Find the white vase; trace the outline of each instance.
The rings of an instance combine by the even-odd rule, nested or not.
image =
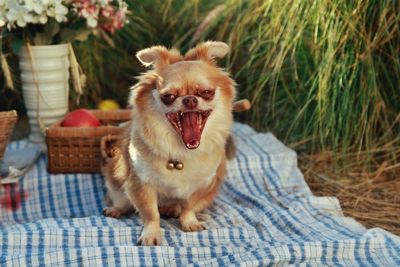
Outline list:
[[[45,143],[45,139],[40,124],[46,127],[61,119],[68,111],[69,81],[69,44],[61,44],[59,45],[35,46],[31,46],[31,54],[25,46],[19,55],[19,64],[21,72],[22,90],[24,102],[27,112],[29,118],[30,130],[29,140],[34,143]]]

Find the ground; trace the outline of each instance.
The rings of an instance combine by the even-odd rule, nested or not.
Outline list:
[[[315,155],[303,155],[299,157],[299,166],[303,173],[306,181],[315,195],[322,196],[336,196],[339,200],[345,215],[354,218],[368,228],[379,227],[398,235],[400,235],[400,181],[399,177],[400,171],[400,165],[390,165],[385,161],[379,164],[369,164],[369,172],[366,167],[361,165],[359,160],[354,160],[355,164],[350,167],[341,168],[337,166],[333,166],[332,153],[320,153]]]
[[[389,231],[400,236],[400,178],[400,164],[389,164],[388,161],[375,161],[367,167],[362,164],[363,158],[356,158],[349,154],[348,156],[351,160],[352,164],[342,167],[336,165],[331,152],[324,152],[311,155],[301,154],[299,157],[299,167],[302,171],[306,181],[315,195],[320,196],[336,196],[339,200],[345,215],[354,218],[368,228],[379,227]],[[12,139],[17,140],[27,136],[29,129],[27,118],[23,118],[18,121],[15,127]]]

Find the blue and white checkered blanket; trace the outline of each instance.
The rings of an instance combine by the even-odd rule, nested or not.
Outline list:
[[[119,220],[102,216],[104,191],[102,175],[51,175],[46,172],[46,159],[44,155],[29,173],[25,175],[18,189],[28,193],[28,197],[16,211],[0,208],[0,266],[131,266],[135,265],[204,266],[242,265],[247,266],[272,265],[284,265],[319,266],[323,265],[356,266],[400,266],[400,237],[380,229],[367,230],[354,220],[343,216],[337,199],[333,197],[316,197],[312,195],[297,166],[296,153],[286,147],[270,134],[260,134],[243,124],[235,124],[234,133],[238,148],[237,158],[229,164],[228,176],[215,203],[200,216],[207,224],[207,230],[188,234],[180,230],[179,222],[175,219],[163,219],[161,223],[164,239],[162,246],[154,247],[142,247],[135,245],[143,225],[136,214]],[[23,141],[11,144],[10,150],[23,145]]]

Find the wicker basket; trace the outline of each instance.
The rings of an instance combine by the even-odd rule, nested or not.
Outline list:
[[[10,111],[0,112],[0,160],[3,159],[4,153],[8,143],[9,139],[14,127],[14,125],[17,119],[17,114],[15,110]]]
[[[48,171],[52,173],[93,173],[100,172],[101,153],[100,148],[100,141],[102,137],[109,134],[113,135],[117,135],[122,132],[122,128],[117,126],[122,122],[130,121],[131,115],[131,110],[115,110],[111,111],[89,110],[92,114],[100,120],[102,126],[98,127],[61,127],[61,121],[58,122],[46,129],[46,141],[48,149]]]

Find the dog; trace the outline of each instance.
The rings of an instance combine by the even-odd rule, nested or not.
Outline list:
[[[139,245],[149,246],[161,244],[160,215],[179,218],[182,229],[189,232],[205,230],[204,224],[197,219],[196,214],[209,206],[217,195],[225,175],[227,159],[234,156],[234,143],[231,136],[234,102],[236,94],[236,84],[229,74],[217,66],[216,60],[225,56],[230,50],[229,46],[222,42],[209,41],[199,44],[182,56],[178,50],[155,46],[140,51],[135,55],[143,65],[152,69],[139,77],[137,84],[132,87],[129,104],[132,108],[132,120],[125,128],[123,136],[117,140],[103,164],[102,168],[107,189],[108,207],[104,208],[103,215],[117,218],[122,215],[137,211],[142,219],[144,226],[138,241]]]

